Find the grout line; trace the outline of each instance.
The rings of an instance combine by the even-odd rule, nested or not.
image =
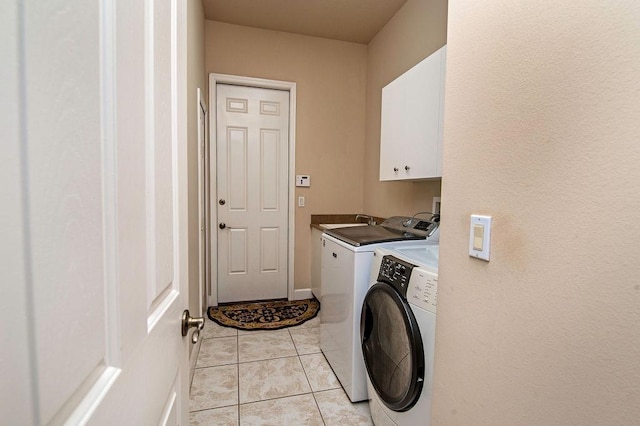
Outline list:
[[[198,370],[207,368],[224,367],[239,364],[236,362],[232,362],[224,364],[208,365],[197,367],[195,367],[194,370]]]
[[[269,401],[273,401],[288,398],[299,396],[308,395],[313,395],[313,391],[309,392],[305,392],[297,394],[289,395],[282,396],[263,399],[256,401],[247,402],[239,404],[237,405],[247,405],[259,403]]]
[[[290,328],[288,329],[289,335],[290,337],[295,350],[298,357],[300,356],[300,354],[298,350],[297,345],[296,346],[295,341],[291,332]]]
[[[297,354],[290,354],[292,355],[288,355],[278,356],[273,358],[269,358],[253,360],[238,362],[238,364],[245,364],[255,362],[266,361],[279,359],[296,357],[297,356],[302,356]],[[303,356],[316,354],[321,352],[314,352],[316,353],[302,354],[302,355]]]
[[[240,365],[239,361],[240,355],[239,340],[239,335],[236,329],[236,360],[237,382],[237,402],[238,400],[237,409],[237,425],[240,426],[241,422],[240,403],[240,392],[239,369],[239,365]]]
[[[321,419],[323,423],[323,425],[326,425],[326,422],[323,415],[322,411],[316,398],[316,392],[314,392],[312,393],[313,399],[320,414]]]
[[[298,360],[306,379],[309,386],[309,390],[310,388],[312,393],[314,392],[313,387],[310,382],[307,372],[300,358],[300,356],[297,356]]]
[[[202,338],[203,342],[205,340],[212,340],[226,338],[236,337],[237,339],[237,335],[235,336],[220,336],[204,337]]]
[[[193,413],[205,411],[213,410],[238,406],[238,404],[228,404],[230,405],[225,405],[216,407],[199,409],[194,410],[190,410],[189,413]]]

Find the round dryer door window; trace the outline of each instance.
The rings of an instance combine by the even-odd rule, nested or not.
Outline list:
[[[371,382],[383,403],[393,411],[407,411],[418,401],[424,381],[424,355],[422,339],[415,317],[406,300],[390,285],[379,282],[370,288],[364,300],[361,319],[361,341],[366,369]]]

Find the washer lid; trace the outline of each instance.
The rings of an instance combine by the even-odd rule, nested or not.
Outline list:
[[[435,244],[433,245],[425,245],[401,247],[394,248],[401,256],[401,257],[422,267],[428,267],[438,271],[439,249],[439,245]]]
[[[422,240],[426,237],[406,232],[402,232],[388,228],[382,225],[371,225],[369,226],[329,229],[325,231],[325,233],[349,244],[356,246],[385,242],[401,241],[406,240]]]
[[[435,234],[438,228],[438,222],[421,220],[416,220],[409,217],[399,216],[395,216],[386,220],[380,225],[373,225],[357,227],[338,228],[325,230],[325,233],[354,246],[358,246],[376,243],[415,240],[423,240]]]

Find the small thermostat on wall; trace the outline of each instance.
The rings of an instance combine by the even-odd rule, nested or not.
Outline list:
[[[308,175],[296,175],[296,187],[310,187],[310,176]]]

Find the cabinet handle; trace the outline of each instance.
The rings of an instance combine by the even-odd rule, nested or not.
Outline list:
[[[337,258],[337,255],[334,251],[332,254],[334,258]]]
[[[395,168],[394,166],[393,171],[397,173],[399,170],[396,166]]]
[[[410,169],[410,168],[407,164],[405,167],[405,171],[407,171],[407,173]]]

